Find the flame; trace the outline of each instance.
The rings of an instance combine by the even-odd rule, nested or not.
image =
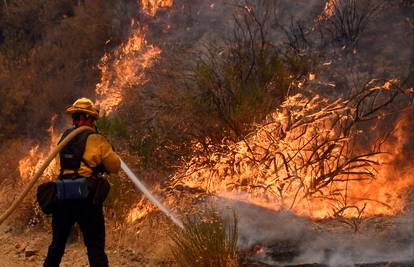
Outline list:
[[[150,16],[155,16],[157,12],[159,9],[168,8],[172,6],[173,4],[173,0],[141,0],[141,6],[145,14],[149,15]]]
[[[153,204],[151,204],[143,195],[141,198],[135,206],[135,207],[130,210],[127,217],[127,221],[128,223],[132,223],[141,219],[145,217],[150,213],[157,209],[156,208]]]
[[[258,244],[254,246],[253,249],[254,255],[258,256],[259,255],[265,255],[267,251],[267,248],[265,246]]]
[[[243,141],[235,143],[225,143],[220,146],[228,153],[214,152],[204,158],[195,158],[188,162],[188,166],[174,175],[173,180],[186,186],[200,188],[209,193],[224,197],[248,202],[276,210],[291,210],[298,214],[316,218],[322,218],[339,214],[348,217],[360,216],[362,212],[365,216],[397,214],[405,207],[402,195],[405,189],[413,184],[413,180],[408,171],[396,172],[395,168],[400,154],[406,144],[409,131],[397,130],[392,135],[393,142],[384,144],[384,149],[393,153],[361,156],[356,162],[347,163],[352,153],[353,137],[345,136],[341,127],[351,120],[354,110],[347,105],[346,101],[340,100],[334,102],[318,97],[310,99],[299,94],[288,99],[281,108],[272,113],[263,125],[257,125],[257,130]],[[102,74],[101,79],[96,88],[99,106],[108,113],[113,112],[124,101],[124,89],[142,86],[147,82],[145,71],[153,65],[161,53],[161,49],[146,42],[146,29],[132,21],[132,33],[128,41],[110,54],[105,54],[99,65]],[[153,211],[154,207],[142,197],[127,216],[127,221],[131,223],[141,219]],[[147,16],[155,16],[158,10],[173,6],[173,0],[143,0],[140,5]],[[335,0],[328,0],[322,17],[327,18],[334,15]],[[335,169],[339,164],[344,166],[338,173],[329,178],[324,178],[325,173]],[[315,155],[315,150],[321,143],[325,143],[324,150]],[[313,162],[315,157],[324,157],[325,151],[329,157],[319,162]],[[401,119],[398,125],[406,125],[408,121]],[[310,74],[309,80],[317,79],[315,74]],[[194,143],[194,149],[199,150],[201,146]],[[390,84],[385,83],[382,89],[388,89]],[[362,134],[355,131],[355,136]],[[300,168],[307,162],[306,167]],[[329,179],[335,180],[330,184]]]
[[[37,165],[39,154],[39,145],[34,145],[30,150],[27,156],[20,160],[18,166],[19,164],[19,169],[20,177],[23,179],[27,179],[33,175],[35,171],[35,169]]]
[[[132,32],[127,42],[121,45],[111,53],[107,53],[101,58],[99,66],[101,73],[101,80],[96,86],[97,102],[102,112],[108,114],[114,111],[122,103],[124,96],[123,92],[126,88],[137,87],[141,86],[147,82],[145,75],[145,70],[151,67],[162,51],[157,47],[146,42],[146,28],[141,26],[133,20],[131,23]],[[159,9],[171,7],[173,4],[173,0],[142,0],[140,4],[145,14],[154,17]]]
[[[132,26],[133,30],[131,35],[127,42],[119,47],[111,54],[105,54],[99,65],[101,72],[101,81],[96,86],[96,93],[98,97],[97,104],[103,113],[109,114],[117,109],[124,99],[123,93],[126,88],[143,86],[146,83],[145,70],[153,65],[157,57],[160,55],[161,51],[158,47],[148,44],[145,38],[146,30],[138,27],[133,21]],[[144,218],[156,208],[143,197],[130,211],[126,219],[129,224]],[[154,12],[155,6],[149,6],[150,2],[146,2],[148,12]]]
[[[413,173],[414,169],[414,165],[411,160],[411,156],[413,155],[412,146],[412,136],[414,129],[413,125],[414,117],[414,107],[401,114],[395,126],[395,130],[390,139],[390,141],[385,143],[383,149],[389,152],[380,156],[380,160],[383,164],[381,169],[379,171],[374,185],[363,188],[365,196],[375,199],[380,200],[390,206],[394,212],[387,214],[392,214],[401,211],[405,208],[405,190],[414,184],[414,177]],[[381,211],[386,214],[388,213],[385,210]],[[371,213],[376,211],[374,210],[370,210]]]
[[[105,54],[100,61],[99,68],[101,71],[101,80],[96,86],[97,104],[104,114],[108,114],[113,112],[117,109],[124,99],[124,91],[128,88],[137,88],[145,84],[147,80],[145,71],[154,65],[161,52],[159,48],[147,42],[146,38],[147,28],[143,27],[134,21],[131,22],[132,32],[127,42],[121,45],[111,53]],[[153,211],[155,208],[143,195],[134,208],[130,210],[126,220],[128,223],[132,223],[143,218]],[[173,0],[143,0],[139,2],[144,14],[150,16],[155,16],[159,9],[171,7],[173,4]],[[167,29],[169,31],[170,24]]]
[[[325,5],[324,10],[322,16],[326,18],[327,18],[331,17],[335,15],[335,13],[334,9],[336,4],[337,4],[337,0],[328,0]]]
[[[405,149],[409,143],[413,118],[402,117],[397,124],[397,129],[383,146],[387,154],[375,153],[355,155],[354,138],[364,133],[359,129],[349,136],[344,134],[343,127],[351,121],[355,110],[343,100],[332,102],[317,96],[312,99],[299,95],[288,98],[281,108],[273,113],[263,125],[258,125],[257,130],[243,141],[221,145],[220,152],[214,152],[204,158],[197,157],[188,162],[188,167],[174,176],[176,183],[181,183],[187,186],[201,188],[207,192],[227,198],[251,203],[275,210],[291,210],[298,214],[316,219],[339,215],[346,217],[385,215],[393,215],[403,210],[405,189],[413,185],[412,166],[401,169],[403,163],[407,164]]]
[[[51,119],[51,125],[48,130],[50,137],[50,143],[48,148],[42,148],[38,145],[34,145],[26,156],[20,160],[18,164],[19,168],[20,177],[24,182],[31,178],[34,174],[40,167],[46,158],[51,152],[54,148],[57,141],[59,137],[55,130],[55,123],[58,115],[54,114]],[[49,166],[48,166],[44,172],[43,176],[49,179],[53,179],[54,176],[55,178],[54,160]]]
[[[132,26],[134,29],[130,37],[127,42],[116,49],[112,55],[105,54],[101,60],[99,67],[101,71],[101,81],[96,86],[96,92],[98,96],[98,100],[97,103],[102,110],[107,113],[113,112],[120,104],[123,100],[123,92],[126,88],[139,86],[145,84],[146,80],[145,75],[145,70],[153,65],[156,58],[160,55],[161,51],[160,49],[152,45],[148,44],[145,38],[145,29],[139,28],[134,21]]]
[[[101,78],[95,89],[97,97],[96,103],[103,113],[109,114],[117,109],[124,99],[124,90],[128,88],[143,86],[147,81],[145,74],[145,70],[151,67],[162,51],[157,47],[148,43],[146,39],[146,35],[147,29],[132,20],[131,25],[132,32],[130,36],[126,42],[122,44],[111,53],[107,53],[102,57],[98,66],[101,72]],[[32,146],[28,154],[19,161],[19,170],[20,176],[23,182],[30,178],[41,165],[46,157],[56,145],[58,137],[54,126],[57,115],[53,115],[51,121],[51,125],[48,130],[50,137],[50,144],[48,149],[37,145]],[[156,208],[143,197],[130,212],[127,218],[128,222],[133,222],[142,218]],[[141,5],[145,14],[149,16],[155,16],[159,9],[171,7],[173,4],[173,0],[142,0]],[[44,176],[52,179],[56,176],[53,163],[44,171]]]

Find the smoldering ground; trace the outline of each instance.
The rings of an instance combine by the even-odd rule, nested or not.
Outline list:
[[[386,262],[414,262],[414,215],[412,211],[402,215],[393,217],[383,217],[367,218],[361,221],[357,232],[342,221],[332,219],[313,221],[308,218],[298,216],[288,211],[275,212],[275,211],[244,202],[231,200],[220,197],[216,202],[228,217],[234,210],[238,216],[239,238],[239,246],[244,250],[256,251],[258,247],[263,246],[260,252],[252,256],[252,259],[273,265],[296,265],[317,263],[335,267],[344,266],[352,266],[356,264]]]

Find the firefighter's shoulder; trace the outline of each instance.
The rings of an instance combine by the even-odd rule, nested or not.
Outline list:
[[[95,132],[95,133],[90,134],[88,138],[88,142],[91,142],[95,144],[106,144],[110,145],[110,143],[107,138],[103,135],[99,133]]]
[[[85,153],[91,152],[94,153],[102,153],[104,154],[113,153],[113,148],[112,146],[106,137],[98,133],[93,133],[88,136],[88,137],[86,145]]]

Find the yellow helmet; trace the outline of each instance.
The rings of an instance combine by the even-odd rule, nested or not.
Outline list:
[[[99,117],[99,113],[95,105],[90,99],[86,98],[81,98],[77,100],[71,105],[66,108],[66,112],[70,114],[79,113],[84,113],[92,115],[94,118],[98,118]]]

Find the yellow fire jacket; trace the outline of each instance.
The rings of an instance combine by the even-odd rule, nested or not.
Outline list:
[[[113,150],[111,145],[106,138],[99,134],[90,134],[86,141],[85,150],[83,158],[91,168],[98,166],[99,164],[103,164],[106,170],[110,173],[117,173],[120,169],[120,160],[117,154]],[[85,177],[90,177],[92,174],[92,170],[88,167],[81,161],[81,165],[78,171],[79,175]],[[56,163],[56,173],[60,173],[60,159],[59,154],[55,157]],[[64,170],[64,174],[71,174],[75,172],[71,170]]]

